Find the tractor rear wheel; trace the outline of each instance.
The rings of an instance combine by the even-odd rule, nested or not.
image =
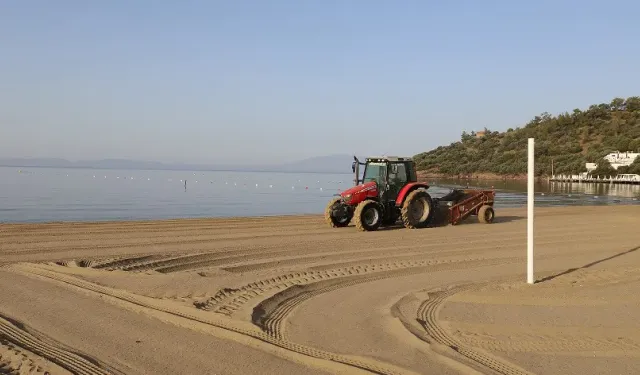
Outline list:
[[[373,231],[377,230],[380,226],[382,222],[382,212],[380,207],[378,203],[372,200],[365,200],[357,205],[354,214],[355,224],[358,229],[362,231]]]
[[[418,189],[411,192],[406,198],[401,209],[401,216],[404,226],[411,229],[422,228],[426,227],[430,222],[433,216],[433,203],[430,195],[423,189]]]
[[[478,216],[478,220],[482,223],[489,224],[493,222],[495,215],[495,213],[492,207],[488,205],[484,205],[479,208],[477,216]]]
[[[335,197],[326,206],[324,214],[325,220],[330,226],[335,228],[348,226],[353,216],[353,211],[348,208],[342,201],[340,197]]]

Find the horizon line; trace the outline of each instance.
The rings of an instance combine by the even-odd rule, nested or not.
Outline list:
[[[222,168],[218,169],[180,169],[167,166],[166,168],[146,168],[124,167],[119,168],[100,166],[57,166],[35,165],[5,164],[0,162],[0,167],[5,168],[35,168],[58,169],[77,169],[100,170],[126,170],[149,171],[202,172],[238,172],[261,173],[295,173],[318,174],[341,174],[350,175],[353,173],[345,172],[316,171],[294,170],[283,170],[255,169],[248,167],[245,169]]]

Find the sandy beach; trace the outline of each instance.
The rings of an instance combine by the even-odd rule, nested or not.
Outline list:
[[[496,209],[496,220],[492,225],[481,224],[473,217],[460,225],[414,230],[394,228],[364,233],[353,228],[330,229],[319,216],[80,223],[0,224],[0,374],[500,374],[634,374],[640,372],[640,206],[585,206],[535,209],[536,285],[526,285],[526,209]]]

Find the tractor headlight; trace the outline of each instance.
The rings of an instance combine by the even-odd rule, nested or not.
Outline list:
[[[346,202],[349,202],[351,200],[352,196],[351,194],[346,194],[348,195],[343,196],[343,200]]]

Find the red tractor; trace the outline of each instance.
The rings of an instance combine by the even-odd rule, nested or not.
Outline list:
[[[393,225],[400,219],[406,228],[424,228],[432,222],[439,202],[447,201],[449,208],[449,222],[454,225],[472,214],[478,215],[480,222],[492,223],[494,215],[493,207],[494,192],[485,190],[453,190],[445,196],[434,200],[427,191],[430,186],[426,183],[418,182],[415,165],[410,157],[368,157],[363,164],[355,156],[352,168],[355,175],[355,186],[344,191],[329,202],[325,210],[325,220],[333,227],[345,227],[354,219],[356,228],[365,231],[375,231],[381,226]],[[359,165],[364,165],[364,176],[360,180]]]

